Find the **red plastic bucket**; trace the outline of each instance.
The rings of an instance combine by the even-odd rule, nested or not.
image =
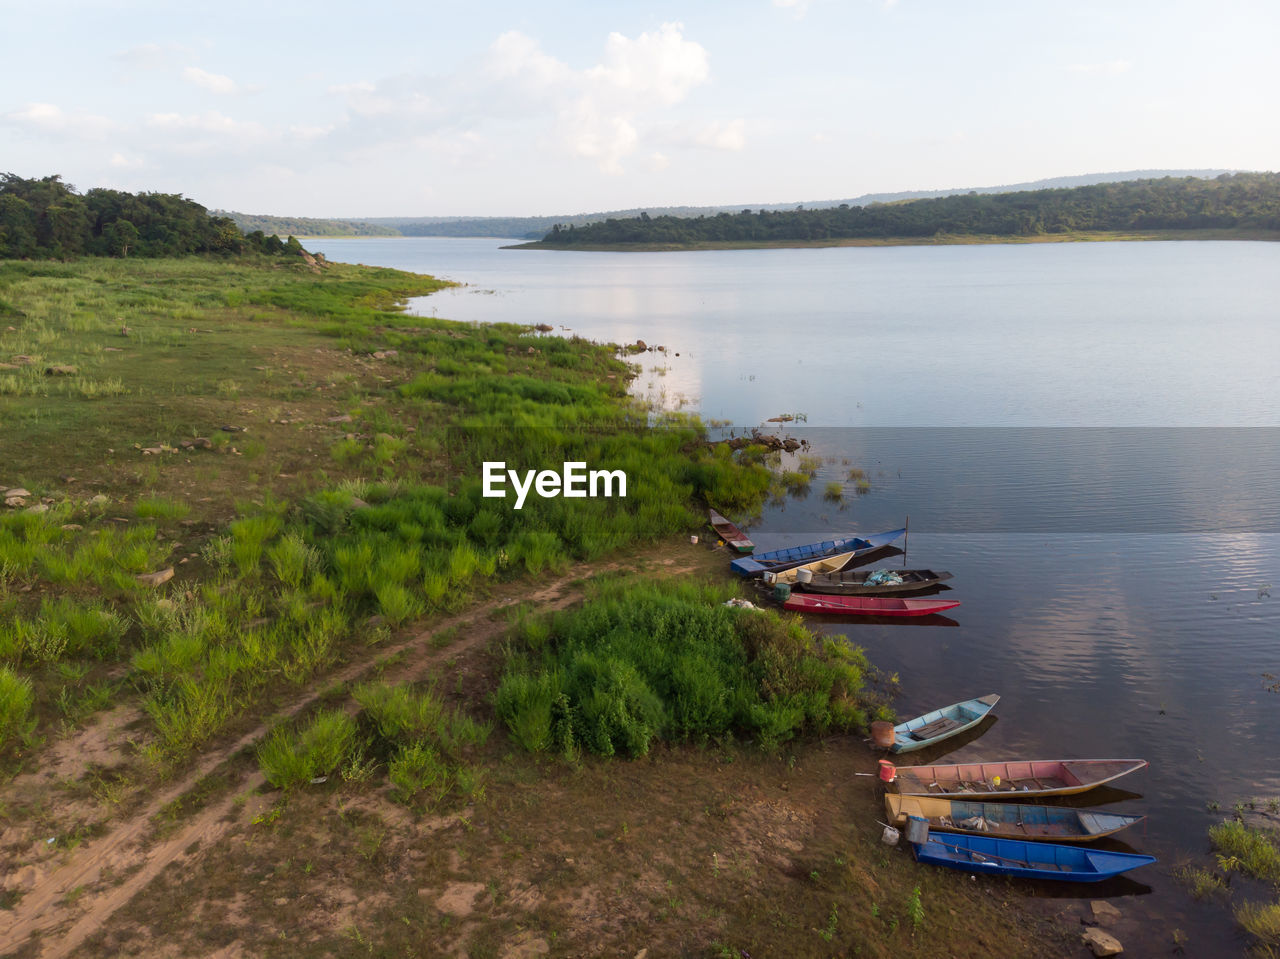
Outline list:
[[[889,760],[879,760],[879,779],[886,783],[890,783],[894,782],[896,775],[896,768]]]

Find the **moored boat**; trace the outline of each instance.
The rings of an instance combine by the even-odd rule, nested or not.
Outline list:
[[[895,775],[899,794],[921,796],[944,796],[968,799],[989,798],[1018,799],[1028,797],[1075,794],[1100,786],[1147,766],[1147,761],[1139,759],[1099,759],[1095,760],[1063,760],[1017,761],[898,767]]]
[[[910,817],[922,818],[928,822],[931,831],[972,834],[1029,841],[1086,842],[1105,837],[1143,821],[1145,816],[1116,814],[1063,806],[993,802],[976,802],[952,799],[885,794],[885,806],[889,822],[903,826]]]
[[[856,550],[818,559],[780,571],[768,571],[763,574],[764,581],[771,585],[783,584],[796,585],[802,584],[820,575],[829,574],[840,570],[857,556]]]
[[[924,714],[894,726],[895,742],[889,749],[895,753],[911,752],[937,743],[967,731],[985,719],[1000,698],[996,693],[956,703]]]
[[[960,605],[959,601],[928,599],[906,599],[893,597],[837,596],[806,594],[792,594],[784,603],[784,608],[794,611],[837,615],[907,617],[928,615],[952,609]]]
[[[930,588],[953,577],[953,573],[926,569],[881,570],[846,570],[828,573],[815,573],[810,582],[797,584],[797,588],[807,592],[837,595],[888,595]]]
[[[714,509],[709,509],[709,520],[710,524],[725,543],[740,553],[752,553],[754,545],[742,530]]]
[[[869,556],[887,547],[906,533],[904,528],[871,535],[864,538],[855,536],[771,551],[737,559],[730,564],[733,571],[746,578],[757,577],[770,570],[777,572],[828,556],[853,551],[856,559]]]
[[[1098,882],[1138,867],[1155,863],[1156,858],[1144,855],[1097,850],[1079,846],[947,833],[941,838],[930,835],[924,842],[912,842],[916,860],[963,871],[1029,878],[1079,882]]]

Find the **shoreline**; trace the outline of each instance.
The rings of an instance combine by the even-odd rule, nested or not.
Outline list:
[[[715,250],[800,249],[842,247],[881,247],[1106,242],[1214,241],[1280,242],[1280,234],[1270,231],[1248,230],[1166,230],[1158,231],[1111,232],[1106,231],[1045,234],[1026,236],[939,234],[929,237],[842,238],[803,240],[698,242],[685,244],[669,243],[561,244],[539,241],[502,246],[504,250],[545,250],[567,252],[691,252]]]
[[[60,587],[121,628],[99,658],[53,651],[48,662],[22,667],[35,678],[43,741],[20,745],[18,776],[2,792],[20,825],[8,840],[20,884],[4,892],[15,947],[46,929],[44,946],[127,953],[141,935],[198,949],[196,914],[255,953],[278,928],[338,948],[343,935],[329,915],[419,947],[444,933],[460,947],[518,947],[529,930],[557,945],[706,951],[728,940],[757,954],[828,955],[832,941],[886,956],[1025,954],[1046,935],[1067,954],[1068,927],[1046,927],[1028,903],[1011,912],[1001,886],[923,866],[879,843],[879,786],[852,776],[876,767],[859,734],[803,735],[768,753],[739,735],[701,745],[665,744],[644,760],[568,759],[520,751],[502,730],[467,756],[484,778],[440,808],[392,801],[380,770],[285,792],[267,787],[252,752],[271,732],[324,705],[355,711],[347,696],[359,680],[438,685],[451,704],[485,721],[511,618],[581,605],[593,575],[733,581],[725,552],[657,533],[577,559],[565,569],[520,540],[522,575],[484,576],[478,558],[457,547],[460,593],[421,596],[422,584],[369,597],[356,540],[329,547],[357,525],[382,561],[402,553],[396,537],[422,516],[438,529],[463,498],[423,490],[397,501],[396,483],[464,480],[459,467],[441,463],[425,424],[464,415],[485,390],[518,389],[526,410],[571,395],[578,413],[609,419],[627,408],[621,363],[602,346],[547,340],[511,323],[474,326],[405,315],[393,305],[444,285],[420,274],[336,264],[329,267],[194,259],[64,263],[53,277],[23,266],[7,294],[24,312],[4,343],[16,353],[66,353],[81,365],[78,379],[50,386],[36,365],[15,371],[6,403],[28,440],[4,477],[49,498],[25,525],[48,525],[48,569],[87,540],[131,536],[147,547],[105,594],[86,565]],[[80,292],[96,321],[55,322],[46,289],[63,283]],[[13,612],[41,622],[40,593],[56,587],[35,563],[14,574],[27,586]],[[128,303],[134,287],[166,281],[186,298],[161,315]],[[227,636],[182,631],[175,609],[200,622],[226,622]],[[140,578],[168,564],[174,586],[157,593]],[[117,858],[126,880],[98,875],[94,864]],[[264,888],[243,902],[245,875]],[[240,503],[243,488],[264,494],[262,503]],[[65,339],[34,339],[43,322]],[[68,684],[57,666],[85,670]]]

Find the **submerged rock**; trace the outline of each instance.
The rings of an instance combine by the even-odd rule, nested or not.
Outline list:
[[[1108,957],[1123,953],[1123,946],[1115,937],[1097,927],[1092,927],[1083,932],[1082,939],[1097,957]]]

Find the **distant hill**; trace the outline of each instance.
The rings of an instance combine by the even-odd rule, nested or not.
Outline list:
[[[1104,182],[1034,190],[978,191],[934,197],[909,197],[902,201],[774,210],[726,212],[692,218],[659,215],[609,219],[580,226],[555,226],[536,247],[587,249],[673,249],[719,246],[826,244],[842,242],[1019,240],[1062,237],[1072,234],[1141,235],[1172,231],[1185,237],[1194,231],[1249,232],[1251,237],[1280,239],[1280,173],[1225,173],[1215,177],[1166,177]]]
[[[311,236],[366,236],[379,235],[485,237],[541,239],[556,225],[578,227],[611,219],[626,219],[640,216],[692,218],[749,210],[782,211],[798,208],[821,209],[942,197],[972,193],[986,194],[1074,187],[1111,182],[1168,177],[1189,177],[1210,178],[1231,170],[1139,170],[1053,178],[1009,185],[891,193],[865,194],[854,198],[767,204],[751,203],[710,206],[654,206],[599,212],[530,217],[371,217],[358,220],[273,217],[214,211],[232,219],[246,232],[257,230],[280,235]]]

